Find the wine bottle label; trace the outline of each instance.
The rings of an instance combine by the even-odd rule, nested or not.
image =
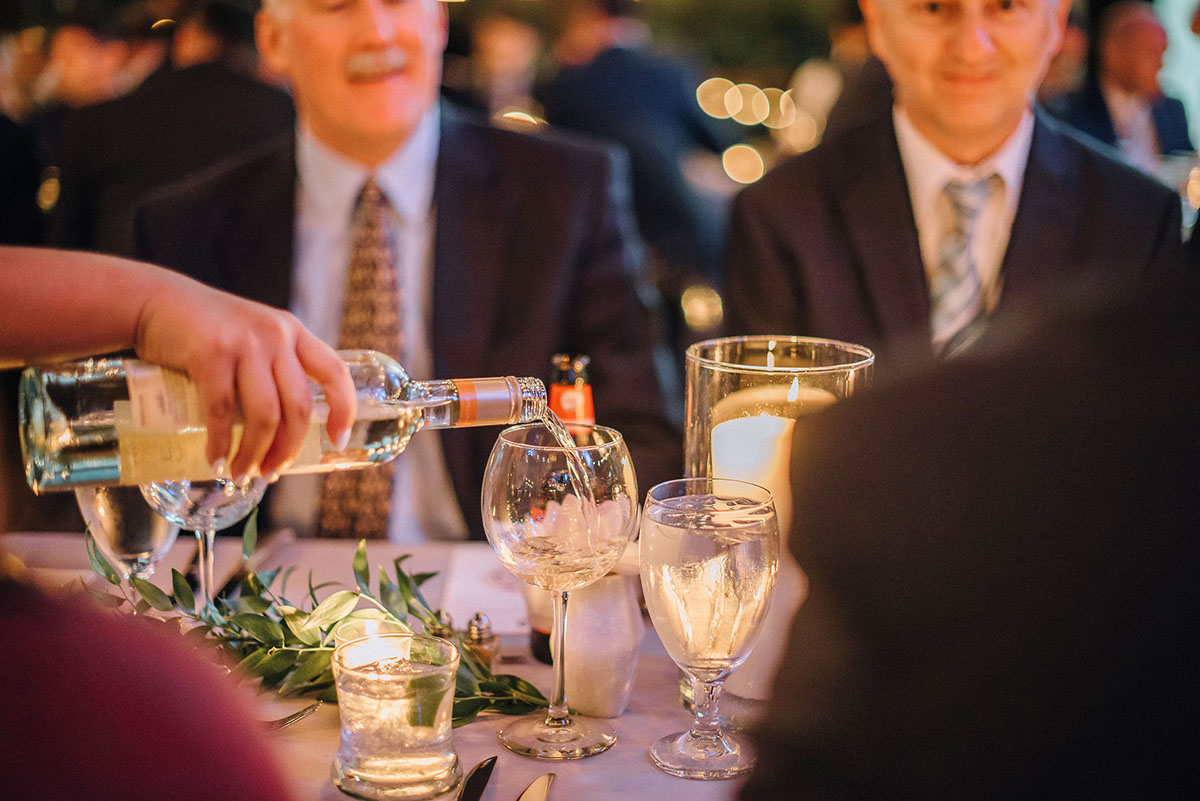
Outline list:
[[[155,480],[190,478],[203,479],[215,477],[205,455],[206,433],[201,403],[197,389],[184,373],[128,359],[124,364],[130,400],[114,402],[114,421],[117,432],[121,482],[125,484],[137,484]],[[235,446],[241,432],[238,425],[234,432]]]
[[[142,431],[172,432],[190,428],[203,428],[204,417],[198,390],[185,374],[135,360],[127,360],[124,365],[132,415],[132,424]]]
[[[458,405],[457,426],[491,425],[511,423],[519,418],[521,397],[519,384],[514,377],[502,377],[498,378],[460,379],[452,380],[458,392]]]
[[[140,424],[130,401],[116,401],[114,405],[114,421],[117,432],[121,483],[129,485],[161,480],[189,478],[198,480],[216,477],[205,457],[206,431],[202,428],[168,431],[147,429]],[[240,438],[240,426],[234,426],[234,443]]]

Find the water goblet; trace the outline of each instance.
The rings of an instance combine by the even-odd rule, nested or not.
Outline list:
[[[491,453],[485,473],[482,502],[483,523],[488,538],[504,565],[523,581],[551,592],[554,600],[553,645],[554,689],[548,712],[535,714],[509,724],[497,735],[502,746],[515,753],[536,759],[559,760],[583,758],[605,751],[616,742],[615,733],[606,724],[569,714],[565,696],[564,661],[564,633],[569,592],[597,581],[614,567],[637,529],[636,479],[627,446],[618,431],[602,427],[581,427],[553,432],[544,424],[530,424],[508,428],[501,433]]]
[[[268,483],[259,477],[238,483],[230,479],[220,479],[201,481],[179,480],[154,482],[141,485],[141,494],[152,509],[172,523],[195,532],[198,539],[198,584],[197,611],[203,611],[212,602],[213,580],[213,548],[216,531],[229,526],[246,517],[260,501]]]
[[[129,580],[133,578],[148,579],[154,574],[155,564],[172,547],[180,527],[153,512],[136,486],[105,486],[99,487],[76,488],[75,493],[78,506],[96,545],[109,561],[115,564],[123,579]]]
[[[724,681],[749,654],[771,598],[779,562],[779,540],[776,515],[770,491],[757,485],[733,479],[693,478],[664,482],[649,490],[642,512],[639,562],[644,596],[654,627],[669,655],[692,682],[694,719],[690,730],[665,736],[649,748],[650,761],[665,773],[690,779],[719,779],[739,775],[753,767],[754,757],[743,740],[719,726],[716,704]]]

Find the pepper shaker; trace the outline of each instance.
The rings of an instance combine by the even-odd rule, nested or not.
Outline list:
[[[481,612],[476,612],[468,622],[464,644],[471,652],[475,659],[492,671],[500,650],[500,636],[494,633],[490,621],[486,615]]]

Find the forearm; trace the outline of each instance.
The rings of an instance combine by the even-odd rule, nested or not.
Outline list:
[[[147,301],[159,293],[171,291],[178,285],[191,280],[138,262],[100,254],[71,252],[42,248],[0,247],[0,297],[3,308],[0,317],[0,364],[11,366],[25,362],[53,360],[134,347],[141,315]]]

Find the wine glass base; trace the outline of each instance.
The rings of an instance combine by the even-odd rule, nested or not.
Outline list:
[[[500,744],[508,750],[521,756],[542,760],[568,760],[584,758],[604,752],[616,744],[616,734],[609,726],[586,718],[572,717],[567,725],[562,727],[546,725],[546,717],[543,713],[525,717],[506,726],[496,735]]]
[[[659,740],[650,747],[647,753],[652,764],[661,771],[677,777],[700,780],[711,780],[735,777],[749,771],[756,763],[747,741],[726,731],[719,732],[715,738],[696,737],[689,731],[669,735]]]

